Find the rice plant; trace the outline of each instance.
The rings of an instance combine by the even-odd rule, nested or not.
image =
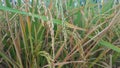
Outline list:
[[[120,7],[119,0],[0,0],[0,68],[118,68],[120,63],[119,64],[120,58],[120,25]]]

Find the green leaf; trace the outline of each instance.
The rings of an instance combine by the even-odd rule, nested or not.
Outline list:
[[[2,56],[2,58],[3,58],[13,65],[15,65],[12,61],[12,60],[7,57],[4,53],[0,51],[0,56]]]
[[[3,6],[0,6],[0,10],[11,12],[20,14],[28,16],[30,16],[41,19],[45,21],[47,21],[47,20],[46,16],[41,16],[37,14],[27,13],[29,12],[22,11],[15,9]],[[56,19],[53,19],[53,23],[58,24],[62,24],[60,20]]]
[[[120,53],[120,48],[106,41],[101,40],[100,43],[102,45],[115,51]]]
[[[21,0],[17,0],[18,2],[18,6],[21,6]]]
[[[12,7],[9,0],[5,0],[6,6],[11,8]]]
[[[114,0],[109,0],[102,5],[103,7],[102,6],[102,11],[103,13],[112,8],[113,6]]]

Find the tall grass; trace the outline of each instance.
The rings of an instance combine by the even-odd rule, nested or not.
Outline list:
[[[21,1],[23,0],[17,0],[15,4],[14,1],[10,2],[9,0],[5,0],[4,2],[0,1],[0,68],[110,68],[119,67],[120,47],[119,49],[120,41],[120,19],[119,21],[120,15],[120,4],[115,2],[115,0],[106,1],[106,0],[102,2],[96,2],[92,0],[82,0],[69,0],[27,0]]]

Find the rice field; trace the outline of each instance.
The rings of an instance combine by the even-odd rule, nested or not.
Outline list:
[[[0,0],[0,68],[119,68],[120,66],[120,12],[120,0]]]

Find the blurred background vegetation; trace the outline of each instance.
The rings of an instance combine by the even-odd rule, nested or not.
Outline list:
[[[120,65],[120,18],[120,7],[119,0],[0,0],[0,68],[118,68]]]

